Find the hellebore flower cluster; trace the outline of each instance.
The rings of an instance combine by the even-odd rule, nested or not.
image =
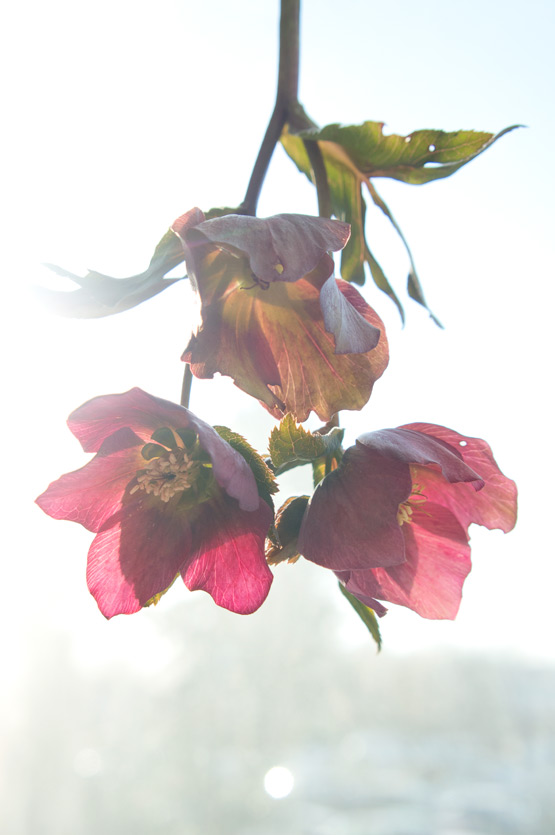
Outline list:
[[[182,241],[188,274],[201,302],[201,325],[188,344],[182,357],[197,378],[212,378],[216,372],[232,377],[237,386],[260,401],[276,418],[290,412],[302,423],[313,409],[324,422],[341,409],[361,409],[369,399],[374,382],[380,377],[388,364],[388,349],[383,323],[354,287],[333,277],[333,261],[329,253],[343,248],[350,235],[349,225],[338,221],[287,213],[266,219],[236,215],[228,215],[206,221],[200,209],[193,209],[176,220],[172,228]]]
[[[52,518],[75,521],[97,534],[88,553],[87,580],[89,588],[105,617],[134,612],[156,600],[180,574],[189,590],[206,590],[218,605],[245,615],[256,610],[267,597],[273,576],[264,559],[264,541],[274,515],[268,503],[259,496],[256,479],[245,458],[208,425],[186,409],[135,388],[125,393],[98,397],[82,405],[69,417],[68,425],[85,450],[97,455],[81,469],[67,474],[51,484],[36,502]]]
[[[361,435],[355,446],[346,451],[339,466],[318,485],[301,522],[296,550],[310,560],[334,571],[349,592],[382,616],[386,611],[380,600],[403,605],[428,618],[455,618],[460,604],[463,583],[471,568],[468,526],[472,523],[509,532],[516,523],[516,485],[501,473],[487,444],[482,440],[463,436],[447,428],[430,424],[416,423]]]

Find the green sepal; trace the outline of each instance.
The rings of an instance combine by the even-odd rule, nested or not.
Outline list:
[[[377,651],[380,652],[382,643],[378,620],[373,609],[367,606],[360,601],[345,588],[340,581],[338,584],[341,592],[351,605],[368,629],[377,646]]]
[[[288,413],[272,431],[269,440],[269,451],[277,476],[291,468],[315,461],[323,456],[331,455],[341,447],[344,434],[344,430],[337,427],[332,428],[327,434],[312,433],[304,429],[301,425],[297,425],[292,415]]]
[[[252,471],[256,481],[259,494],[273,510],[274,505],[271,496],[279,490],[273,473],[259,453],[248,443],[244,437],[224,426],[214,426],[215,431],[243,457]]]
[[[231,214],[241,214],[240,210],[236,207],[235,208],[225,207],[214,207],[205,213],[205,219],[208,220],[224,216]]]

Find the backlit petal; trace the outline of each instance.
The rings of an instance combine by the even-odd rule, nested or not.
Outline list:
[[[438,619],[455,619],[461,600],[463,582],[471,569],[470,549],[465,531],[454,516],[445,508],[427,502],[425,508],[429,516],[420,511],[415,511],[413,524],[404,524],[402,529],[405,540],[406,563],[386,568],[350,572],[350,576],[342,575],[348,590],[368,605],[372,605],[369,599],[376,598],[405,606],[415,611],[423,617]]]
[[[120,512],[107,523],[105,527],[95,538],[89,551],[87,569],[87,581],[89,589],[95,598],[102,613],[108,618],[118,614],[128,614],[138,611],[155,595],[168,587],[191,555],[191,535],[190,524],[195,515],[175,513],[175,502],[164,503],[155,497],[139,492],[131,496],[127,496]]]
[[[131,430],[125,428],[119,430],[103,443],[97,455],[81,469],[64,475],[50,485],[44,493],[35,501],[52,518],[78,522],[91,531],[98,531],[106,521],[120,510],[122,497],[127,486],[145,462],[140,453],[141,441]]]
[[[195,523],[194,554],[182,573],[184,582],[191,591],[201,589],[209,593],[218,605],[239,614],[250,614],[260,607],[268,593],[273,577],[264,557],[264,541],[273,518],[272,511],[262,499],[257,510],[252,512],[241,511],[233,500],[223,496],[221,500],[206,503],[203,507],[203,516]]]

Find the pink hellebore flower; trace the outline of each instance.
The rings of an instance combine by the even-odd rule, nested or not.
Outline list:
[[[204,589],[218,605],[243,615],[255,611],[267,596],[273,577],[264,559],[264,539],[274,516],[268,504],[259,495],[255,478],[246,460],[211,427],[184,408],[135,388],[125,393],[95,397],[73,412],[67,423],[86,451],[97,455],[80,470],[61,476],[36,501],[52,518],[76,521],[96,534],[88,555],[87,584],[105,617],[133,613],[157,599],[180,574],[189,590]]]
[[[333,260],[329,253],[343,248],[350,235],[350,226],[339,221],[294,214],[283,214],[265,219],[231,214],[207,220],[199,209],[193,209],[176,220],[172,228],[182,241],[188,275],[201,301],[201,323],[182,355],[197,378],[212,378],[216,372],[232,377],[238,387],[259,400],[276,418],[290,412],[302,423],[312,410],[325,422],[340,409],[361,409],[369,399],[374,382],[381,376],[388,363],[388,350],[383,323],[354,287],[333,277]]]
[[[471,568],[468,526],[472,523],[509,532],[516,523],[516,484],[501,473],[487,444],[482,440],[463,436],[447,428],[430,424],[417,423],[364,434],[345,454],[339,467],[321,482],[310,501],[300,529],[298,551],[307,558],[334,571],[349,592],[381,615],[387,611],[378,599],[406,606],[426,618],[455,618],[460,604],[463,583]]]

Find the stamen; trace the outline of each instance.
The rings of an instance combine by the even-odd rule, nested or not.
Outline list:
[[[418,484],[414,484],[409,497],[406,502],[400,504],[397,513],[397,523],[401,526],[405,523],[411,524],[413,521],[412,517],[415,509],[422,512],[421,507],[427,500],[427,498],[422,492],[422,487]]]
[[[175,494],[191,488],[196,480],[201,464],[189,458],[184,448],[179,448],[165,454],[151,459],[147,462],[145,467],[137,477],[137,482],[131,490],[131,495],[140,490],[158,497],[164,502],[168,502]]]

